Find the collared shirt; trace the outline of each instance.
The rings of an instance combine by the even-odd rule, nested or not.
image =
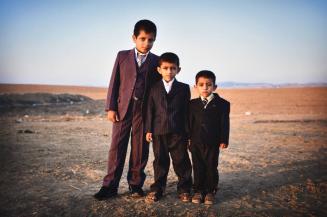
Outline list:
[[[139,62],[138,57],[138,55],[143,55],[146,57],[143,58],[141,63],[140,64],[140,65],[144,63],[150,51],[149,50],[146,54],[140,53],[135,47],[134,51],[135,49],[135,59],[137,63]]]
[[[212,92],[207,98],[206,96],[207,101],[208,101],[206,105],[203,107],[206,108],[210,101],[213,100],[214,96],[214,95]],[[202,101],[206,98],[202,96],[201,96],[200,96]]]
[[[163,79],[162,79],[166,92],[169,93],[172,87],[173,81],[174,83],[175,78],[174,77],[171,81],[167,82]]]

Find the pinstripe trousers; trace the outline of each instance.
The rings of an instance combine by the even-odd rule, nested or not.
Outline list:
[[[130,188],[140,188],[143,186],[146,176],[144,172],[144,169],[147,163],[149,151],[149,146],[145,139],[144,124],[142,114],[142,100],[131,100],[130,102],[127,113],[122,121],[113,123],[111,144],[109,149],[107,173],[103,180],[103,186],[109,187],[113,189],[117,189],[122,175],[128,146],[129,137],[131,136],[131,150],[129,160],[129,167],[127,177]]]

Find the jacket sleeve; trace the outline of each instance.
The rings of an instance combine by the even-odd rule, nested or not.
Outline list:
[[[119,59],[119,54],[118,52],[116,59],[112,72],[108,90],[107,95],[106,103],[105,107],[105,111],[113,110],[114,111],[118,111],[118,99],[120,82]]]
[[[145,118],[145,132],[148,133],[153,133],[153,126],[154,108],[153,91],[154,91],[152,87],[150,90],[150,91],[147,103],[146,110],[147,110]]]
[[[189,109],[188,113],[187,126],[187,133],[188,139],[191,139],[192,135],[192,128],[194,120],[192,119],[194,119],[193,116],[193,111],[191,102],[189,102]]]
[[[187,94],[186,94],[184,106],[185,106],[184,115],[184,121],[185,125],[184,123],[185,131],[188,139],[189,137],[189,132],[190,134],[189,127],[189,110],[191,95],[189,86],[187,86]]]
[[[224,107],[221,118],[221,126],[220,143],[225,143],[228,147],[229,141],[230,123],[229,115],[230,111],[230,104],[228,101],[224,106]]]

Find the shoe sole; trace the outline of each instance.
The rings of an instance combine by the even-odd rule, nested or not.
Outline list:
[[[136,199],[144,197],[144,195],[142,195],[135,193],[136,194],[131,194],[131,197]]]
[[[199,204],[203,202],[196,200],[192,200],[192,203]]]
[[[118,194],[114,195],[112,195],[105,197],[98,197],[94,196],[92,197],[99,201],[107,200],[113,198],[117,196]]]
[[[181,200],[181,201],[187,203],[185,202],[190,202],[190,200],[182,199]]]
[[[210,201],[205,201],[204,204],[207,205],[213,205],[215,203]]]

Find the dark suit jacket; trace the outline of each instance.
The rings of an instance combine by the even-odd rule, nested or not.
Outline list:
[[[205,110],[201,98],[197,98],[190,101],[189,116],[189,137],[191,140],[191,145],[218,145],[221,143],[225,143],[227,146],[229,142],[229,123],[230,103],[219,96],[218,94],[214,93],[214,99],[211,100],[207,106]]]
[[[151,89],[149,95],[149,99],[147,108],[146,121],[146,132],[150,132],[156,135],[161,135],[171,133],[178,133],[185,134],[187,127],[186,123],[188,115],[188,109],[190,97],[190,90],[189,85],[179,82],[175,79],[170,90],[169,94],[167,94],[162,80],[158,81]]]
[[[117,56],[112,72],[108,90],[105,111],[113,110],[118,112],[120,119],[122,119],[125,117],[129,104],[132,97],[136,80],[137,74],[137,65],[135,59],[135,49],[120,51]],[[151,84],[153,84],[161,78],[160,74],[157,72],[158,58],[155,54],[149,53],[146,60],[143,64],[147,67],[147,70],[145,78],[145,88],[143,100],[143,104],[145,105],[148,97],[148,93]],[[142,112],[145,113],[145,109],[142,109]]]

